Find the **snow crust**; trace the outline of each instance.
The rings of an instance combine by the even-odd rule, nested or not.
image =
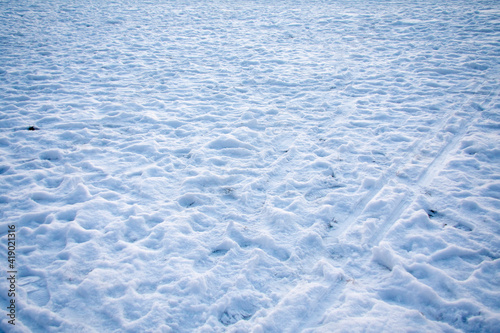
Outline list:
[[[14,328],[2,315],[0,330],[12,332],[500,332],[500,71],[500,2],[487,0],[427,1],[226,1],[127,1],[22,0],[0,2],[0,266],[7,263],[7,225],[17,225],[18,317]],[[6,310],[8,281],[0,279],[0,304]]]

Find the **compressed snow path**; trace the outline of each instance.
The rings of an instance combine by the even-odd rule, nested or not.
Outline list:
[[[129,1],[21,0],[0,2],[0,267],[7,272],[7,224],[17,226],[17,316],[15,328],[6,321],[8,280],[0,281],[1,330],[8,332],[424,332],[500,332],[500,2],[491,0],[465,1],[228,1]]]

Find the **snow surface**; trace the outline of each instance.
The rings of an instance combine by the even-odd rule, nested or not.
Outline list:
[[[2,0],[0,4],[0,168],[1,267],[7,267],[7,224],[17,225],[17,322],[13,328],[2,315],[0,329],[9,332],[442,332],[500,332],[500,2],[491,0],[339,1],[248,0],[150,1]],[[8,280],[0,279],[1,308],[6,312]]]

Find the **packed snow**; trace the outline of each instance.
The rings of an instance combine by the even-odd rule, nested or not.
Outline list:
[[[148,1],[0,0],[0,256],[2,271],[0,298],[3,311],[0,330],[10,332],[500,332],[500,2],[493,0],[362,1],[358,0],[252,0]],[[15,298],[8,296],[8,226],[15,225]],[[17,307],[13,326],[8,307],[13,298]]]

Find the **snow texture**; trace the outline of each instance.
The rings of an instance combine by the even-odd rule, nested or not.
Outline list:
[[[253,0],[147,1],[3,0],[0,5],[0,266],[7,264],[7,224],[17,226],[17,320],[14,328],[2,315],[0,331],[13,332],[500,332],[500,2],[492,0],[353,1],[325,0]],[[0,279],[0,306],[6,312],[8,280]]]

